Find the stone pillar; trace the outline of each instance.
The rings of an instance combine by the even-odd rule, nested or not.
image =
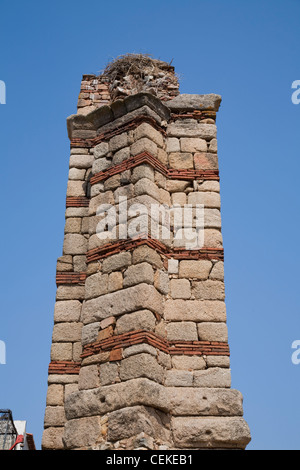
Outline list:
[[[67,119],[71,149],[63,255],[57,260],[57,289],[43,444],[43,449],[244,449],[250,440],[249,428],[243,418],[242,394],[231,388],[228,336],[226,321],[224,278],[224,258],[221,229],[220,192],[215,119],[221,100],[219,95],[180,95],[173,67],[155,60],[151,75],[142,71],[139,84],[136,76],[84,76],[78,104],[78,113]],[[192,216],[182,232],[178,217],[184,207],[191,209]],[[191,233],[198,235],[202,245],[194,246],[190,238]],[[195,210],[197,206],[203,217],[198,227]],[[86,87],[95,87],[89,95]]]

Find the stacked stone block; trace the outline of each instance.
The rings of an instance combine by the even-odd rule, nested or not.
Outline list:
[[[71,116],[67,121],[71,148],[63,255],[57,263],[57,288],[43,444],[44,449],[182,449],[225,448],[244,449],[250,440],[249,428],[243,418],[242,395],[231,387],[228,336],[226,321],[223,244],[221,231],[220,192],[215,118],[220,104],[219,95],[180,95],[164,102],[144,91],[99,107],[88,113]],[[139,218],[134,210],[138,203],[149,209],[155,205],[204,204],[204,245],[201,249],[187,250],[185,240],[177,240],[175,221],[171,220],[172,233],[170,237],[145,235],[145,228],[152,228],[153,216],[148,211],[146,221],[138,236],[130,237],[130,229],[137,227]],[[114,208],[118,224],[106,231],[106,238],[99,237],[99,225],[103,224],[104,215],[98,207]],[[120,200],[121,196],[126,197],[126,211]]]

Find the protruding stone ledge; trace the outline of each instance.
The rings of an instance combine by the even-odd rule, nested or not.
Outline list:
[[[243,417],[177,417],[172,419],[172,423],[174,442],[175,446],[179,448],[210,449],[208,448],[219,449],[244,449],[251,440],[249,428]]]
[[[91,112],[86,115],[72,115],[67,118],[67,126],[69,138],[71,141],[74,137],[74,131],[79,128],[82,132],[86,132],[86,138],[93,137],[92,132],[96,132],[101,127],[120,119],[128,113],[131,113],[140,108],[147,106],[160,116],[163,120],[167,121],[170,117],[170,110],[162,103],[160,99],[149,93],[140,93],[138,94],[129,96],[124,99],[122,105],[122,100],[118,100],[118,104],[115,102],[113,106],[102,106]]]
[[[207,94],[203,95],[195,94],[181,94],[169,101],[165,102],[165,104],[172,112],[181,111],[206,110],[218,111],[222,100],[221,96],[216,94]]]

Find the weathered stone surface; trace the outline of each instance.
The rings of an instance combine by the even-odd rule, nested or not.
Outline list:
[[[106,142],[101,142],[93,148],[93,152],[95,159],[98,159],[107,155],[109,151],[109,144]]]
[[[116,327],[116,333],[121,334],[126,333],[130,331],[142,329],[145,330],[154,331],[155,327],[156,321],[154,314],[149,310],[142,310],[128,314],[123,315],[117,320]]]
[[[125,160],[129,158],[130,158],[130,146],[122,148],[121,149],[114,153],[112,160],[113,165],[117,165],[121,163]]]
[[[136,196],[144,195],[148,195],[158,201],[160,200],[160,193],[159,189],[156,184],[149,179],[147,178],[142,178],[137,181],[137,182],[134,187],[134,191]]]
[[[87,207],[68,207],[65,212],[65,216],[66,218],[71,217],[84,217],[88,216],[89,210]]]
[[[70,254],[74,255],[79,254],[85,254],[87,250],[87,240],[83,235],[77,234],[66,234],[64,239],[64,243],[63,248],[64,254]]]
[[[67,190],[67,196],[78,197],[87,195],[86,194],[86,183],[81,181],[76,181],[70,180],[68,181]]]
[[[194,94],[181,94],[169,101],[166,101],[165,104],[171,111],[182,111],[205,110],[209,110],[218,111],[221,101],[221,96],[216,94],[208,94],[204,95]]]
[[[64,389],[62,385],[60,384],[51,384],[53,385],[49,385],[47,392],[46,405],[49,406],[63,406],[64,404]]]
[[[100,322],[96,322],[85,325],[82,328],[82,344],[85,345],[93,342],[96,341],[98,333],[100,326]]]
[[[212,341],[227,342],[228,340],[228,333],[227,326],[225,323],[207,322],[202,322],[204,323],[199,323],[197,326],[198,330],[199,340],[208,341]]]
[[[92,417],[70,420],[66,422],[64,436],[63,438],[65,445],[68,449],[79,448],[95,444],[99,438],[101,434],[101,424],[100,417],[96,416],[92,416]]]
[[[77,300],[68,300],[66,301],[59,301],[55,303],[54,315],[54,319],[55,323],[64,322],[78,322],[80,318],[82,303]]]
[[[88,299],[94,298],[104,294],[108,294],[108,276],[107,274],[103,274],[99,272],[87,277],[85,284],[85,298]]]
[[[68,361],[72,360],[73,356],[73,352],[72,343],[70,342],[55,342],[57,343],[52,343],[51,347],[51,351],[50,358],[51,356],[51,361]]]
[[[168,411],[169,407],[167,401],[164,387],[160,384],[146,378],[139,378],[116,384],[100,387],[102,388],[74,392],[67,397],[65,403],[65,407],[67,419],[71,419],[96,415],[104,415],[109,412],[126,407],[140,405],[150,406],[163,411]]]
[[[226,356],[207,356],[206,358],[206,362],[208,367],[214,367],[229,368],[230,366],[230,357]]]
[[[196,299],[207,300],[225,300],[225,289],[224,282],[215,280],[209,279],[205,281],[193,282],[192,293]]]
[[[150,153],[152,156],[156,157],[158,152],[157,144],[148,138],[145,137],[138,140],[134,143],[131,145],[130,150],[132,156],[133,156],[137,155],[146,151]]]
[[[194,161],[195,169],[197,170],[214,169],[218,169],[218,158],[217,154],[213,154],[204,152],[198,152],[194,154]]]
[[[197,152],[206,152],[207,148],[207,143],[204,139],[198,138],[186,138],[184,137],[180,139],[181,152],[190,152],[192,153]]]
[[[154,280],[154,272],[152,267],[149,263],[145,263],[136,264],[128,267],[124,274],[124,287],[132,286],[144,282],[149,284],[153,284]]]
[[[58,286],[56,293],[56,300],[73,300],[75,299],[79,300],[83,300],[85,296],[85,290],[84,286],[80,286],[74,285],[75,286],[68,285],[64,285],[62,286]]]
[[[171,122],[168,126],[167,131],[167,137],[186,137],[207,139],[211,139],[216,137],[217,130],[215,125],[209,124],[200,124],[196,121],[192,119],[188,119],[184,120],[176,120],[175,122]]]
[[[186,341],[197,341],[198,339],[196,324],[192,322],[174,322],[176,323],[171,323],[166,326],[168,340],[173,341],[177,340]]]
[[[231,374],[229,369],[220,368],[214,367],[216,368],[210,368],[206,370],[200,370],[194,371],[194,380],[193,385],[197,387],[221,388],[230,388],[231,384]]]
[[[194,167],[194,162],[193,157],[191,153],[170,153],[169,155],[169,159],[170,167],[176,169],[193,169]]]
[[[148,354],[142,353],[127,358],[122,360],[120,367],[120,377],[122,381],[143,377],[153,380],[156,382],[163,383],[164,375],[164,370],[158,363],[156,359],[152,355]]]
[[[94,159],[93,155],[71,155],[70,158],[69,163],[69,167],[71,168],[86,169],[91,168]]]
[[[169,292],[169,274],[161,270],[157,270],[155,273],[154,278],[154,286],[163,294],[167,295]]]
[[[179,356],[172,356],[172,365],[175,369],[182,370],[202,370],[206,368],[206,363],[203,357],[199,356],[191,356],[181,355]]]
[[[64,447],[63,440],[62,440],[64,432],[64,428],[62,427],[49,427],[44,430],[42,440],[42,449],[47,450],[62,450]]]
[[[171,179],[173,180],[167,180],[166,184],[166,188],[170,193],[177,192],[184,192],[187,188],[191,186],[191,184],[189,181],[175,180]]]
[[[73,269],[73,259],[71,255],[64,255],[60,257],[59,257],[57,261],[57,263],[56,270],[59,272],[63,272],[72,271]]]
[[[179,270],[179,261],[171,258],[172,259],[168,259],[168,273],[171,274],[177,274]]]
[[[204,232],[204,245],[205,247],[222,248],[223,246],[223,239],[221,231],[216,229],[205,229]]]
[[[79,180],[83,181],[85,176],[86,170],[84,169],[70,168],[69,173],[69,180]]]
[[[220,301],[188,300],[177,299],[175,300],[167,300],[165,303],[165,319],[169,321],[187,321],[204,322],[209,321],[222,322],[226,322],[226,307],[224,302]]]
[[[165,374],[165,386],[168,387],[191,387],[193,384],[193,372],[184,370],[180,370],[172,369],[171,370],[167,370]]]
[[[192,388],[188,387],[183,388],[170,387],[166,391],[168,398],[169,405],[172,410],[172,414],[176,416],[243,416],[243,409],[242,405],[243,401],[241,393],[235,390],[221,389]]]
[[[210,279],[221,280],[219,281],[224,281],[224,263],[221,261],[217,261],[219,262],[215,263],[211,271],[210,275]]]
[[[147,246],[140,246],[133,251],[132,259],[132,263],[135,264],[146,262],[151,264],[156,267],[161,268],[163,267],[163,263],[160,255],[153,249]]]
[[[108,292],[113,292],[117,290],[119,290],[123,288],[123,276],[121,272],[115,271],[111,273],[110,272],[108,279]]]
[[[88,214],[89,216],[94,215],[97,213],[100,215],[101,212],[107,210],[109,207],[114,205],[114,196],[112,191],[105,191],[104,193],[100,193],[99,195],[92,198],[91,198],[88,210]],[[99,213],[100,209],[102,211]]]
[[[179,264],[179,278],[186,278],[199,279],[204,280],[208,278],[212,267],[212,262],[208,260],[182,260]]]
[[[182,448],[202,448],[229,449],[244,449],[250,440],[250,432],[248,426],[242,417],[196,417],[188,418],[180,417],[172,419],[172,424],[175,446]]]
[[[166,143],[166,150],[168,153],[173,152],[180,152],[180,141],[179,139],[175,137],[170,137],[172,138],[167,138]]]
[[[170,432],[165,429],[164,424],[165,418],[162,413],[148,407],[140,406],[133,407],[127,408],[110,413],[108,420],[108,441],[115,441],[129,438],[140,433],[144,433],[157,439],[162,439],[166,441],[170,440]]]
[[[104,189],[105,191],[114,190],[118,188],[120,186],[121,182],[121,175],[119,174],[117,174],[110,177],[104,181]]]
[[[154,181],[154,170],[150,165],[146,164],[143,164],[136,166],[132,171],[131,181],[134,185],[136,183],[141,179],[146,178],[149,180]]]
[[[118,371],[119,367],[117,364],[113,363],[104,363],[100,365],[100,381],[102,386],[115,383],[119,381],[119,375]]]
[[[187,197],[185,193],[183,192],[172,193],[172,205],[179,204],[177,205],[184,206],[187,202]]]
[[[65,233],[80,233],[81,229],[81,218],[68,218],[66,219],[65,228]]]
[[[204,212],[204,224],[205,228],[216,228],[220,229],[221,227],[221,214],[219,209],[205,209]]]
[[[74,267],[74,272],[85,272],[87,267],[86,260],[86,256],[84,255],[76,255],[73,257]]]
[[[220,209],[220,195],[219,193],[209,192],[197,191],[199,192],[191,192],[188,196],[188,204],[196,205],[197,204],[203,204],[205,208],[215,208]]]
[[[164,143],[164,140],[162,134],[158,131],[151,125],[147,123],[143,123],[137,127],[134,132],[134,139],[137,140],[146,137],[155,142],[158,146],[163,147]]]
[[[186,279],[172,279],[170,282],[170,287],[171,297],[174,299],[189,299],[191,296],[191,291],[190,282]]]
[[[44,422],[44,426],[46,427],[59,426],[63,426],[65,422],[66,418],[65,417],[64,407],[62,406],[47,406],[46,408]]]
[[[92,169],[93,174],[97,174],[97,173],[105,170],[111,166],[112,164],[112,160],[107,158],[99,158],[93,162]],[[103,186],[104,188],[104,185]]]
[[[157,357],[157,350],[153,347],[145,343],[140,343],[142,344],[137,344],[124,349],[123,353],[123,357],[126,358],[136,354],[147,353],[145,354],[150,354],[155,357]]]
[[[131,263],[131,253],[129,252],[122,252],[108,257],[103,260],[103,262],[102,269],[104,273],[119,270],[123,268],[127,268]]]
[[[73,322],[67,323],[59,323],[54,325],[53,330],[52,343],[58,342],[72,342],[79,341],[81,340],[81,336],[82,324]]]
[[[147,309],[162,315],[162,300],[161,296],[153,286],[144,283],[132,287],[104,295],[95,299],[86,301],[83,307],[83,321],[85,324],[101,320],[110,316],[119,316],[125,313],[130,313],[139,310]]]
[[[98,365],[91,365],[89,366],[81,367],[78,380],[78,386],[79,390],[82,390],[95,388],[99,386],[100,384],[98,369]]]

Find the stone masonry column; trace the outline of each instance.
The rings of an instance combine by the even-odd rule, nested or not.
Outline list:
[[[224,256],[221,228],[221,211],[216,128],[216,116],[221,100],[219,95],[180,95],[173,68],[160,61],[149,62],[152,72],[141,70],[138,83],[137,75],[115,75],[84,76],[78,104],[78,113],[67,119],[71,150],[63,255],[57,260],[57,289],[44,430],[42,448],[47,449],[214,449],[244,449],[250,441],[249,428],[243,417],[242,394],[231,387],[228,336],[226,320],[224,277]],[[187,208],[191,217],[185,217]]]

